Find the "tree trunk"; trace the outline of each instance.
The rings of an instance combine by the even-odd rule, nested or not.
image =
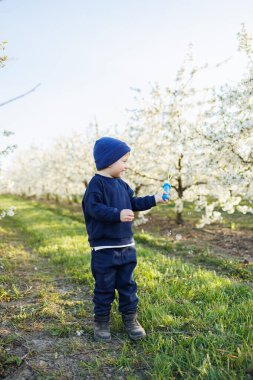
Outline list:
[[[179,175],[178,180],[178,186],[177,190],[179,199],[181,199],[183,198],[183,194],[184,190],[183,188],[181,175]],[[182,212],[177,212],[176,216],[176,220],[177,224],[183,224],[184,222],[182,215]],[[183,156],[183,154],[181,154],[178,161],[178,168],[180,173],[181,167],[181,163]]]
[[[183,224],[184,222],[183,218],[182,217],[182,212],[177,212],[176,216],[176,220],[177,224]]]

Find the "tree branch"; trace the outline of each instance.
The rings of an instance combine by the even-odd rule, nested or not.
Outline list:
[[[140,176],[141,177],[147,178],[153,180],[157,182],[163,183],[164,181],[164,180],[156,178],[151,177],[143,173],[141,173],[134,169],[130,168],[128,168],[128,170],[135,174]],[[177,187],[172,185],[171,188],[175,188],[173,189],[177,190]]]
[[[12,98],[2,103],[0,103],[0,107],[5,106],[5,105],[21,98],[24,97],[32,92],[33,92],[42,84],[40,83],[38,84],[33,88],[25,93],[18,96],[14,98]]]
[[[248,160],[250,161],[245,160],[238,152],[236,152],[233,145],[231,145],[231,150],[243,163],[248,164],[252,164],[253,162],[253,160]]]
[[[133,173],[142,177],[144,177],[155,181],[162,182],[163,182],[163,180],[156,178],[151,177],[143,173],[141,173],[134,169],[130,168],[127,169],[132,172],[133,172]]]
[[[195,183],[194,183],[190,185],[185,186],[183,187],[183,191],[184,191],[189,188],[193,186],[204,184],[207,184],[207,182],[204,182],[200,181]]]

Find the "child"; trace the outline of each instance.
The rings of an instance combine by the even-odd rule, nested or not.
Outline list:
[[[127,168],[127,162],[131,149],[125,142],[109,137],[103,137],[96,141],[93,151],[97,172],[91,179],[83,197],[82,206],[90,245],[92,249],[91,254],[91,268],[95,283],[93,302],[94,306],[94,340],[111,341],[109,322],[111,305],[115,297],[115,288],[119,295],[119,311],[122,315],[123,323],[130,338],[136,340],[145,336],[145,331],[136,318],[138,299],[136,292],[137,287],[133,277],[133,272],[137,262],[135,244],[131,227],[134,219],[134,211],[148,210],[158,203],[168,203],[162,199],[163,192],[155,195],[140,197],[135,197],[133,191],[121,177]]]

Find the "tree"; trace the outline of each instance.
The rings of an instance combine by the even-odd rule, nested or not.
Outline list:
[[[0,180],[1,178],[1,169],[2,163],[1,161],[2,157],[7,155],[14,150],[17,146],[15,145],[8,145],[5,147],[0,149]],[[6,215],[13,216],[15,207],[13,206],[6,210],[4,210],[0,208],[0,219],[4,218]],[[0,58],[0,66],[2,69],[5,65],[6,60],[7,62],[7,56],[5,55],[1,55]],[[7,137],[14,133],[13,132],[5,130],[1,131],[0,132],[0,136]],[[0,51],[4,51],[7,43],[5,40],[4,42],[0,43]]]
[[[197,201],[201,195],[207,193],[207,187],[211,172],[211,165],[213,158],[213,153],[208,144],[199,134],[205,123],[205,114],[213,100],[213,89],[205,88],[201,89],[194,85],[194,81],[199,72],[205,69],[206,65],[202,67],[198,67],[194,64],[191,51],[177,73],[174,86],[167,87],[163,89],[157,84],[152,86],[149,97],[141,97],[141,91],[137,90],[138,94],[136,98],[138,106],[132,113],[130,120],[129,137],[134,150],[135,167],[133,173],[137,177],[140,184],[149,185],[149,189],[153,191],[165,181],[170,180],[172,187],[172,198],[175,203],[176,220],[179,224],[183,223],[182,213],[185,201]]]
[[[92,154],[92,148],[93,142],[91,136],[94,134],[89,131],[86,135],[74,132],[69,136],[58,136],[52,144],[43,149],[35,145],[33,145],[26,149],[20,150],[15,156],[13,160],[12,165],[8,172],[8,177],[12,181],[6,188],[7,192],[17,194],[23,196],[34,196],[38,198],[44,198],[58,201],[63,200],[78,202],[78,198],[83,192],[95,170]]]
[[[241,81],[234,86],[224,85],[217,92],[205,131],[200,132],[205,140],[209,140],[211,146],[215,147],[217,154],[215,175],[212,192],[209,193],[215,201],[211,201],[208,205],[203,205],[211,212],[217,212],[214,209],[219,208],[231,214],[236,210],[243,213],[253,213],[253,207],[250,206],[253,200],[253,102],[253,54],[250,35],[248,34],[243,24],[241,30],[238,34],[239,46],[239,51],[247,55],[248,61],[245,73]],[[203,216],[200,225],[205,225],[207,216]]]
[[[185,202],[192,202],[196,211],[200,211],[200,219],[196,226],[200,227],[221,220],[221,210],[231,213],[237,210],[244,213],[253,211],[251,206],[253,190],[252,157],[253,148],[252,119],[253,99],[252,78],[253,68],[249,39],[244,31],[239,34],[240,45],[248,55],[248,67],[244,78],[235,86],[224,85],[220,88],[201,88],[197,82],[198,74],[206,69],[207,65],[199,67],[194,63],[191,51],[177,73],[174,84],[164,88],[157,84],[152,86],[149,94],[144,96],[140,90],[136,89],[136,107],[131,113],[128,129],[119,134],[118,131],[99,131],[97,124],[91,125],[86,136],[81,134],[57,138],[54,144],[44,152],[34,147],[17,157],[13,167],[9,174],[15,185],[11,191],[20,194],[51,197],[58,199],[62,198],[71,201],[77,199],[83,192],[95,170],[92,154],[92,150],[96,139],[107,134],[125,140],[133,148],[129,163],[126,179],[137,195],[157,193],[157,188],[162,186],[163,182],[169,180],[172,186],[171,199],[175,202],[176,221],[183,224],[183,211]],[[146,211],[140,213],[136,224],[145,221]]]
[[[2,166],[1,157],[5,156],[9,154],[14,151],[17,147],[17,146],[18,145],[14,144],[12,145],[8,145],[2,148],[0,148],[0,180],[1,180],[0,185],[0,193],[3,193],[6,189],[10,189],[11,185],[11,184],[8,178],[3,179],[2,172]],[[0,107],[4,106],[7,104],[17,100],[29,94],[37,89],[40,84],[38,84],[32,89],[22,94],[8,100],[0,104]],[[0,219],[1,219],[7,215],[12,216],[14,215],[14,212],[15,206],[11,206],[8,210],[4,210],[0,208]],[[0,58],[0,68],[4,67],[7,60],[7,56],[5,55],[1,55]],[[7,137],[15,133],[5,130],[2,131],[0,131],[0,136]],[[8,42],[4,41],[0,44],[0,51],[4,51],[7,43]]]

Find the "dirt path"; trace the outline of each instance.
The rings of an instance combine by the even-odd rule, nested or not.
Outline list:
[[[121,339],[114,333],[113,345],[94,343],[92,337],[92,322],[91,297],[90,290],[86,287],[73,284],[63,275],[56,274],[50,266],[50,260],[37,255],[24,246],[18,237],[11,232],[3,234],[0,230],[0,240],[2,244],[0,248],[1,258],[0,275],[5,276],[5,293],[1,293],[0,324],[1,348],[0,355],[0,378],[11,380],[41,379],[107,379],[114,377],[115,367],[106,364],[106,360],[109,354],[111,360],[117,356],[116,352],[121,345]],[[121,378],[119,373],[116,378]]]

